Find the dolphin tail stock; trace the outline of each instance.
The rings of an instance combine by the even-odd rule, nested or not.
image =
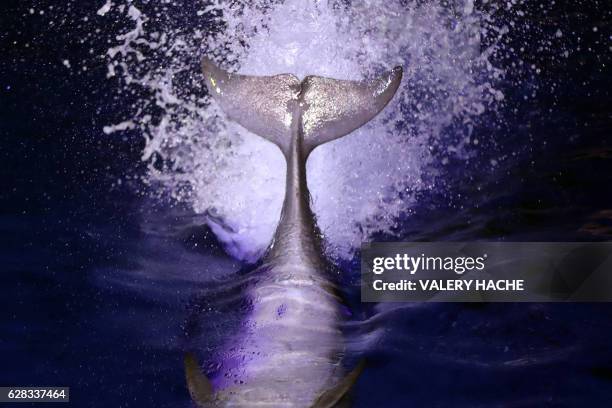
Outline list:
[[[402,78],[402,68],[398,66],[375,79],[362,81],[340,80],[316,76],[307,76],[301,83],[295,75],[285,74],[270,76],[255,76],[232,74],[218,67],[207,58],[202,59],[202,68],[209,92],[229,118],[235,121],[248,130],[276,144],[287,157],[291,143],[297,129],[303,138],[303,145],[307,154],[318,146],[348,134],[365,124],[378,114],[391,100],[398,88]]]

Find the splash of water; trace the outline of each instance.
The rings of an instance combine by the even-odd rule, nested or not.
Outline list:
[[[284,192],[285,163],[277,148],[225,119],[219,108],[207,97],[198,68],[198,60],[204,53],[228,68],[247,74],[266,75],[288,72],[299,76],[318,75],[344,79],[369,78],[396,65],[403,65],[406,74],[396,97],[381,115],[365,127],[344,138],[316,149],[308,163],[308,177],[315,212],[332,256],[346,258],[375,231],[394,232],[399,214],[408,213],[417,193],[437,187],[436,171],[449,157],[468,158],[478,143],[471,138],[473,123],[486,109],[495,109],[504,99],[496,84],[504,73],[489,62],[498,42],[484,49],[482,39],[503,36],[504,30],[494,26],[488,14],[475,8],[472,0],[459,0],[443,5],[433,1],[415,2],[357,0],[348,3],[300,0],[277,4],[263,0],[246,4],[218,0],[199,3],[193,11],[191,26],[173,24],[159,17],[159,8],[151,10],[148,15],[132,2],[122,5],[105,4],[100,10],[105,14],[116,13],[128,16],[131,28],[117,38],[119,44],[108,50],[108,76],[121,76],[124,89],[144,88],[146,95],[139,98],[134,114],[126,122],[105,128],[109,132],[137,126],[147,140],[142,159],[149,163],[148,180],[177,200],[189,203],[197,213],[208,212],[211,227],[235,257],[253,261],[266,249],[278,221]],[[171,15],[173,5],[162,2],[164,12]]]

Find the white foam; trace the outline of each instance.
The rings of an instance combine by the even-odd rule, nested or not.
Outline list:
[[[213,2],[195,11],[193,18],[210,19],[213,12],[220,12],[225,29],[217,34],[208,31],[156,27],[150,32],[145,31],[143,21],[154,19],[129,6],[129,16],[134,22],[118,40],[119,44],[109,50],[109,75],[121,74],[125,87],[140,86],[150,91],[151,97],[141,99],[137,113],[126,119],[140,128],[146,140],[143,159],[150,163],[149,180],[158,183],[177,200],[189,202],[197,213],[213,210],[216,216],[225,220],[226,228],[215,228],[220,238],[229,243],[228,249],[235,257],[253,260],[264,250],[270,240],[279,217],[284,191],[285,164],[277,148],[224,119],[221,112],[205,98],[200,84],[177,83],[174,78],[186,70],[194,70],[193,58],[205,53],[238,68],[242,73],[261,75],[289,72],[301,77],[312,74],[347,79],[370,77],[400,64],[405,68],[404,80],[395,99],[373,122],[349,136],[315,150],[308,164],[308,176],[315,211],[332,255],[346,258],[376,231],[394,232],[399,214],[409,212],[417,192],[436,187],[435,169],[450,157],[468,157],[475,144],[468,143],[473,120],[503,100],[503,95],[494,85],[504,73],[488,62],[494,47],[481,50],[483,36],[492,31],[488,16],[475,7],[472,0],[461,1],[455,11],[432,2],[418,6],[392,1],[352,1],[350,7],[319,1],[294,1],[272,7],[262,0],[250,7],[232,8],[223,2]],[[455,124],[455,143],[440,146],[440,137],[451,124]],[[153,104],[162,111],[150,114]],[[147,59],[147,55],[171,57]],[[433,149],[444,153],[433,156]],[[150,61],[168,61],[163,65]]]

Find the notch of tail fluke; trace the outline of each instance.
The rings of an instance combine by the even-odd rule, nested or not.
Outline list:
[[[184,359],[185,372],[188,389],[191,397],[198,407],[210,407],[214,399],[214,392],[213,387],[209,380],[201,371],[195,355],[191,353],[186,353]]]

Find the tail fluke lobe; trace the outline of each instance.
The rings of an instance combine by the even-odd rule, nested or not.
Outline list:
[[[232,74],[219,68],[206,58],[201,62],[209,92],[229,117],[248,130],[276,144],[287,155],[292,139],[300,136],[307,153],[317,146],[341,137],[359,128],[379,113],[391,100],[399,87],[402,77],[402,67],[397,67],[376,79],[368,81],[339,80],[315,76],[307,76],[301,83],[294,75],[286,74],[271,76],[252,76]]]
[[[317,146],[346,135],[364,125],[378,114],[391,100],[399,87],[402,77],[402,68],[398,66],[392,70],[371,81],[356,81],[338,80],[314,76],[306,77],[302,83],[302,91],[301,96],[306,106],[302,119],[302,125],[305,145],[308,150],[312,150]]]
[[[227,116],[248,130],[276,144],[284,153],[288,150],[292,132],[293,114],[300,91],[300,82],[294,75],[284,74],[272,76],[251,76],[232,74],[216,66],[209,59],[205,58],[202,61],[202,67],[209,93],[218,103]]]

